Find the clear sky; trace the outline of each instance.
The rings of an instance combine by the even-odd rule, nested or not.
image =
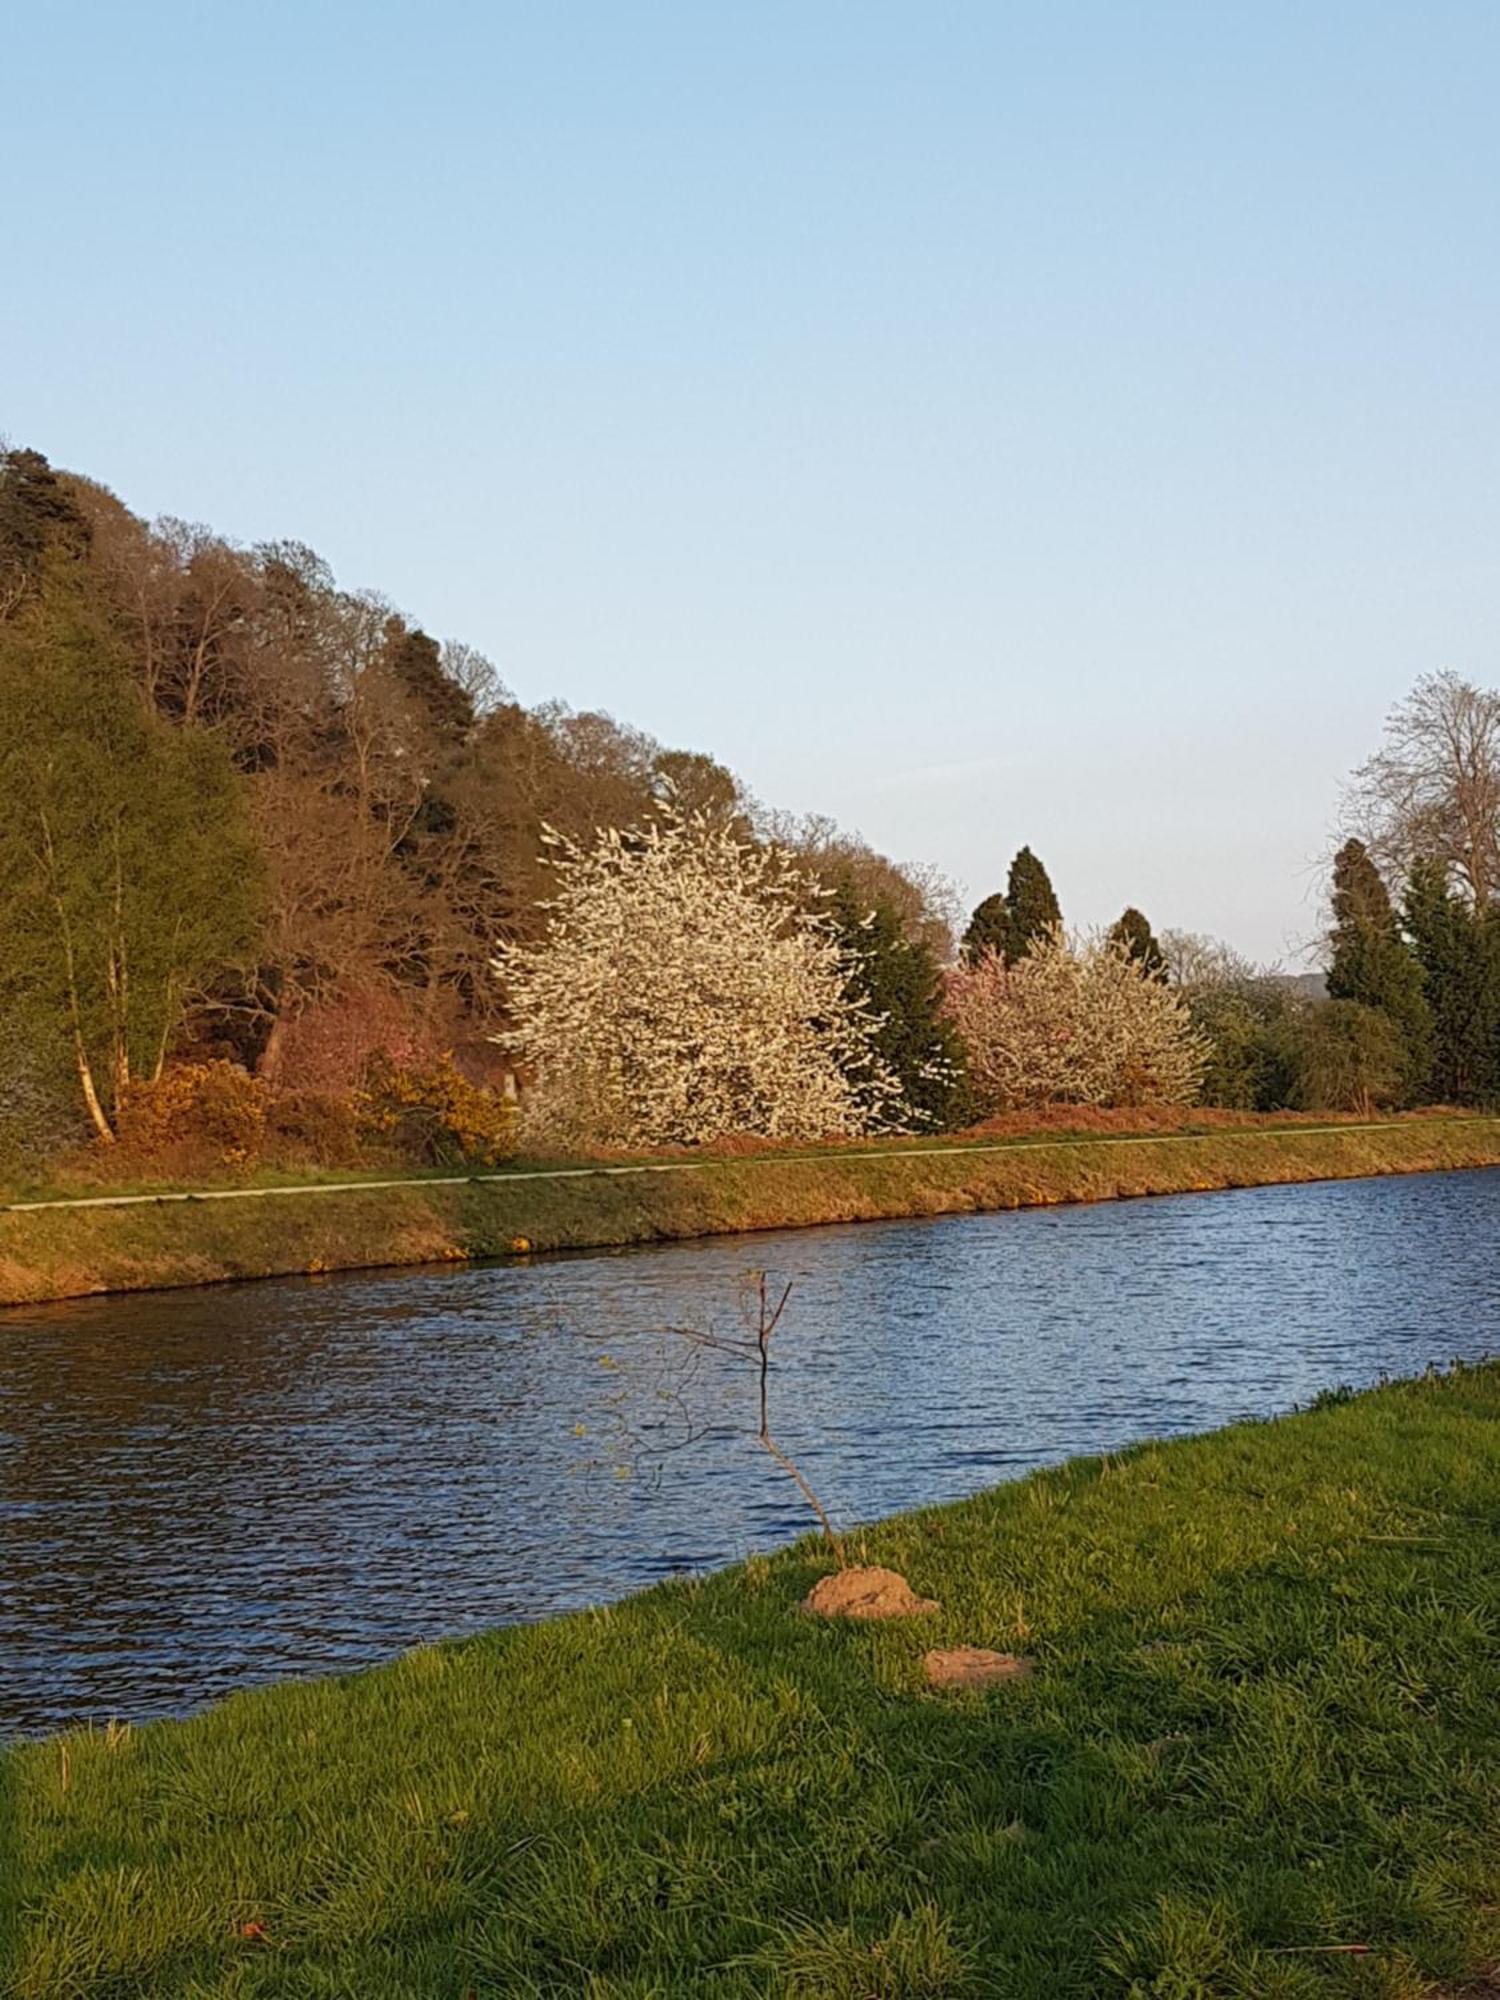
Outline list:
[[[896,856],[937,861],[977,899],[1026,840],[1047,860],[1070,920],[1107,921],[1131,899],[1159,924],[1214,931],[1259,956],[1287,955],[1319,925],[1319,876],[1341,780],[1417,673],[1442,666],[1494,682],[1500,515],[1500,13],[1489,0],[1215,5],[796,2],[457,4],[49,2],[10,11],[0,52],[0,432],[109,483],[137,510],[205,520],[238,539],[305,539],[351,584],[379,587],[431,630],[487,650],[520,698],[603,707],[677,745],[714,751],[772,804],[829,811]]]

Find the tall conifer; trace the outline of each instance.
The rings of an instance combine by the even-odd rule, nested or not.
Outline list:
[[[1005,895],[999,891],[982,900],[973,912],[961,943],[961,956],[966,963],[976,964],[986,951],[1004,953],[1009,934],[1009,914]]]
[[[1037,940],[1061,925],[1060,907],[1045,867],[1028,846],[1023,846],[1011,863],[1006,894],[1007,916],[1004,955],[1011,964],[1027,956]]]
[[[943,1012],[943,977],[931,947],[907,934],[893,905],[887,899],[861,900],[854,885],[846,879],[840,883],[828,908],[850,967],[849,998],[862,1001],[881,1022],[873,1037],[875,1049],[899,1084],[905,1123],[914,1129],[944,1130],[962,1122],[967,1100],[964,1055],[957,1033]]]
[[[1423,1095],[1432,1061],[1433,1016],[1427,999],[1423,966],[1404,941],[1384,881],[1363,842],[1352,838],[1338,851],[1333,868],[1331,948],[1327,979],[1330,999],[1356,1002],[1388,1015],[1403,1043],[1406,1093],[1411,1099]]]
[[[1404,924],[1425,977],[1425,991],[1433,1022],[1431,1088],[1440,1101],[1459,1103],[1492,1102],[1500,1088],[1500,930],[1493,915],[1477,912],[1452,889],[1446,864],[1430,859],[1418,863],[1412,872],[1403,904]]]
[[[1142,966],[1149,977],[1160,979],[1166,978],[1166,961],[1149,922],[1140,910],[1132,906],[1126,908],[1108,933],[1111,941],[1124,949],[1132,961]]]

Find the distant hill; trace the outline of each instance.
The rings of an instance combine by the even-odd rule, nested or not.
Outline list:
[[[1276,975],[1284,984],[1309,1001],[1322,1001],[1328,998],[1327,975],[1322,970],[1300,974]]]

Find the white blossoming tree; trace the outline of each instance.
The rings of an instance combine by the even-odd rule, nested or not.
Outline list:
[[[981,1103],[990,1111],[1062,1103],[1108,1106],[1193,1102],[1209,1051],[1193,1026],[1183,997],[1131,956],[1123,942],[1105,937],[1070,944],[1060,927],[1039,938],[1030,955],[1009,965],[992,950],[949,974],[948,1009],[968,1052],[970,1078]]]
[[[849,967],[826,921],[807,912],[807,880],[788,855],[748,842],[722,821],[665,814],[642,829],[603,831],[589,850],[549,833],[557,885],[545,938],[537,946],[501,946],[495,962],[515,1028],[501,1039],[530,1077],[522,1113],[533,1136],[561,1145],[632,1147],[701,1143],[733,1134],[802,1139],[855,1135],[882,1128],[899,1093],[872,1045],[879,1019],[845,994]]]

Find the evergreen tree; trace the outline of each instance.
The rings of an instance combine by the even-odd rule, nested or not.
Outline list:
[[[1126,908],[1109,932],[1110,940],[1123,948],[1134,962],[1142,966],[1149,977],[1165,980],[1166,962],[1149,922],[1142,912],[1132,906]]]
[[[1028,846],[1023,846],[1011,863],[1006,894],[1007,916],[1003,954],[1010,964],[1027,956],[1036,940],[1061,925],[1061,910],[1046,869]]]
[[[1352,838],[1338,851],[1333,868],[1331,950],[1327,979],[1329,998],[1380,1010],[1393,1022],[1403,1045],[1404,1094],[1410,1099],[1419,1098],[1426,1087],[1432,1059],[1433,1018],[1425,992],[1423,968],[1402,937],[1384,880],[1363,842]]]
[[[1500,927],[1492,914],[1477,912],[1453,890],[1445,863],[1423,860],[1413,869],[1404,900],[1404,923],[1425,978],[1425,992],[1432,1019],[1431,1090],[1439,1101],[1457,1103],[1492,1102],[1500,1088]]]
[[[847,997],[863,1004],[880,1020],[873,1046],[899,1084],[903,1124],[922,1130],[950,1130],[964,1121],[967,1099],[962,1044],[943,1012],[944,989],[941,970],[930,947],[907,934],[892,902],[878,898],[872,906],[845,877],[827,907],[850,969]]]
[[[89,530],[72,491],[43,455],[31,449],[0,450],[0,617],[38,579],[46,558],[76,558],[85,554],[89,544]]]
[[[391,618],[386,629],[386,656],[391,672],[408,694],[419,704],[441,740],[462,739],[474,728],[475,716],[473,702],[468,692],[445,672],[440,645],[421,629],[409,629],[399,618]]]
[[[1003,955],[1009,935],[1009,912],[1005,894],[997,892],[983,899],[973,912],[962,940],[960,950],[963,960],[969,964],[976,964],[986,951],[994,951]]]
[[[1386,1011],[1348,999],[1333,999],[1308,1009],[1293,1046],[1297,1070],[1296,1101],[1301,1109],[1355,1112],[1369,1118],[1376,1110],[1400,1103],[1406,1088],[1407,1050],[1397,1023]]]

